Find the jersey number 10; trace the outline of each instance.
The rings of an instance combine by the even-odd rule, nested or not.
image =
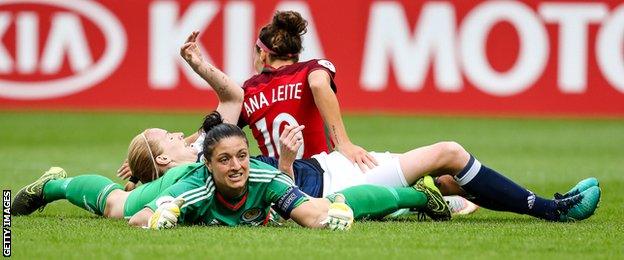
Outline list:
[[[287,113],[279,113],[274,119],[272,125],[272,130],[270,135],[267,126],[266,118],[262,118],[255,123],[255,127],[262,133],[265,147],[267,148],[268,156],[275,157],[276,153],[275,150],[279,155],[280,147],[279,139],[280,135],[280,126],[284,123],[291,125],[297,126],[299,125],[296,119],[291,115]],[[303,157],[305,142],[302,138],[303,143],[297,152],[296,159],[300,159]]]

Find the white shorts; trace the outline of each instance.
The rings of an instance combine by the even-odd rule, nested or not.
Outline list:
[[[357,164],[353,164],[342,154],[334,151],[329,154],[324,152],[311,157],[317,160],[324,171],[323,175],[323,197],[353,186],[365,184],[370,184],[389,187],[406,187],[408,185],[400,166],[399,159],[388,152],[383,153],[369,152],[378,162],[378,166],[365,172],[362,171]]]

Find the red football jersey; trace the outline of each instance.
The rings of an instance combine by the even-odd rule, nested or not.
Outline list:
[[[331,79],[331,87],[336,91],[333,79],[335,75],[335,69],[331,62],[317,59],[281,67],[279,69],[265,68],[262,73],[254,76],[245,82],[243,86],[244,92],[244,101],[239,122],[239,126],[243,127],[249,125],[261,151],[263,155],[279,157],[279,136],[286,125],[305,125],[303,132],[303,144],[297,154],[297,158],[308,158],[321,152],[330,152],[332,148],[331,141],[325,129],[324,122],[316,105],[308,81],[308,75],[313,71],[320,69],[327,71]]]

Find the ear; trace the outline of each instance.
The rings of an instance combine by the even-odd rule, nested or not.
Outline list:
[[[205,164],[206,166],[210,172],[213,172],[212,169],[211,163],[208,161],[206,161]]]
[[[260,53],[260,59],[263,63],[264,64],[269,64],[270,62],[269,57],[269,53],[265,52],[267,51],[261,50]]]
[[[171,158],[166,155],[162,154],[162,155],[157,156],[155,160],[157,164],[163,166],[167,165],[172,162]]]

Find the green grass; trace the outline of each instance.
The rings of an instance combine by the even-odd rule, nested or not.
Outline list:
[[[520,215],[481,210],[470,216],[458,217],[447,223],[419,222],[411,218],[401,221],[371,222],[357,222],[349,232],[340,233],[323,230],[307,230],[290,224],[285,227],[245,228],[186,227],[158,232],[128,227],[124,221],[101,219],[66,202],[49,204],[43,212],[13,219],[13,257],[24,259],[59,258],[82,259],[123,258],[289,258],[321,259],[326,258],[482,258],[523,257],[544,259],[559,258],[622,258],[624,254],[624,177],[624,120],[534,119],[437,118],[380,115],[376,116],[349,116],[345,119],[351,137],[354,142],[370,150],[400,152],[441,140],[454,140],[461,143],[485,164],[500,171],[535,192],[548,197],[555,192],[565,191],[583,177],[597,176],[603,189],[603,199],[595,217],[578,223],[550,223]],[[33,180],[52,165],[62,166],[72,175],[94,172],[115,178],[115,171],[123,160],[129,140],[144,127],[158,127],[190,133],[197,128],[201,118],[201,114],[131,114],[36,112],[24,113],[0,112],[0,187],[15,191]]]

